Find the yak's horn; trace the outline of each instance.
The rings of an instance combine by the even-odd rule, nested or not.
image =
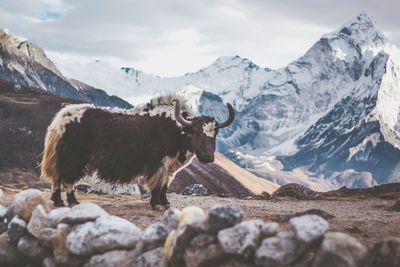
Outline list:
[[[190,126],[194,123],[191,121],[189,121],[183,118],[181,114],[181,112],[179,100],[175,99],[177,100],[174,100],[175,104],[175,118],[178,122],[184,126]]]
[[[234,121],[235,117],[235,113],[233,108],[231,104],[229,103],[226,104],[228,109],[229,113],[228,119],[224,122],[222,123],[218,123],[216,127],[217,128],[224,128],[228,126]]]

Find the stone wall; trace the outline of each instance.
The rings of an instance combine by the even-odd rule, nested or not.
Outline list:
[[[198,207],[187,207],[182,210],[170,209],[161,217],[159,222],[150,225],[145,229],[140,229],[134,224],[121,218],[110,215],[100,207],[88,202],[69,208],[52,209],[39,190],[29,189],[16,195],[11,205],[7,208],[0,205],[0,266],[119,266],[155,267],[180,266],[221,266],[225,267],[234,266],[294,266],[298,267],[307,266],[317,267],[360,266],[370,267],[375,266],[400,266],[400,240],[394,239],[380,241],[370,250],[354,238],[344,233],[329,231],[329,225],[324,219],[316,215],[304,215],[290,219],[288,229],[281,229],[278,223],[259,220],[243,220],[244,214],[242,210],[231,206],[214,206],[206,213]]]

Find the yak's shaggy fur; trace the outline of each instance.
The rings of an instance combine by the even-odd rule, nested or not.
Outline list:
[[[43,178],[52,182],[53,190],[52,198],[56,205],[62,205],[61,192],[61,185],[66,189],[68,204],[76,204],[77,202],[73,193],[73,184],[85,176],[95,173],[99,179],[109,182],[125,183],[136,182],[139,177],[145,177],[148,186],[152,192],[151,206],[162,204],[165,208],[169,206],[166,195],[169,178],[178,170],[188,164],[195,153],[201,162],[210,162],[214,161],[215,139],[218,132],[218,126],[225,127],[231,123],[234,117],[233,108],[228,104],[230,116],[227,121],[219,125],[214,118],[206,116],[195,116],[184,100],[174,94],[154,99],[148,104],[142,107],[128,110],[109,108],[100,108],[86,104],[70,105],[65,107],[58,112],[47,130],[41,170]]]
[[[110,108],[97,108],[92,105],[85,104],[69,105],[59,111],[48,128],[45,139],[45,144],[41,168],[42,178],[53,183],[53,193],[63,185],[69,191],[74,183],[88,174],[95,172],[99,179],[110,182],[126,183],[135,182],[141,176],[145,175],[148,187],[152,190],[163,187],[168,184],[168,177],[190,160],[192,155],[187,156],[187,150],[181,137],[182,126],[175,120],[173,99],[178,97],[171,95],[154,99],[148,104],[142,107],[129,110]],[[188,116],[188,107],[182,104],[185,116]]]

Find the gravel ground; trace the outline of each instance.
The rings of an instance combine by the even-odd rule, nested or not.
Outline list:
[[[328,219],[330,226],[330,230],[346,232],[363,241],[367,246],[371,246],[375,242],[384,238],[396,236],[400,237],[400,212],[390,211],[389,208],[393,206],[396,201],[392,199],[372,198],[361,199],[345,198],[338,198],[330,200],[315,200],[305,201],[289,199],[284,199],[272,201],[268,200],[248,200],[232,198],[221,198],[213,196],[203,196],[199,197],[174,194],[169,194],[168,197],[173,207],[181,209],[187,206],[193,205],[198,206],[206,210],[215,204],[234,205],[243,209],[246,215],[246,219],[259,218],[268,221],[268,220],[280,222],[283,228],[287,228],[287,222],[290,216],[296,213],[312,209],[320,209],[335,217]],[[136,196],[99,196],[92,194],[76,194],[79,201],[91,201],[97,203],[110,213],[124,218],[143,228],[159,220],[164,211],[155,211],[151,210],[148,200],[141,200]],[[5,190],[5,205],[9,204],[13,195],[20,190]],[[49,196],[49,192],[44,193]]]

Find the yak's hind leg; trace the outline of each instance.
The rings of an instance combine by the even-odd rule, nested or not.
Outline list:
[[[86,128],[79,123],[73,122],[68,125],[65,133],[61,140],[57,162],[57,166],[59,173],[59,179],[62,183],[66,192],[67,200],[69,207],[80,203],[75,198],[73,187],[75,183],[86,175],[86,169],[92,148],[90,135]]]
[[[166,195],[164,198],[163,195],[166,191],[165,187],[166,188],[168,184],[169,167],[170,163],[170,157],[165,157],[158,166],[152,166],[154,171],[150,173],[153,174],[147,178],[146,181],[147,184],[151,190],[151,197],[150,204],[154,210],[160,210],[164,208],[166,209],[169,208],[169,203],[166,202]]]
[[[63,184],[66,194],[66,198],[69,206],[71,207],[76,205],[79,204],[79,203],[76,198],[74,193],[73,184],[65,184],[65,183]]]
[[[52,187],[52,193],[51,200],[52,200],[55,207],[64,207],[64,203],[61,197],[61,183],[59,182],[53,182]]]

